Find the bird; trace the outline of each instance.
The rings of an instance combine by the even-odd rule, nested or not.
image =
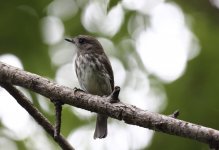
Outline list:
[[[78,36],[71,38],[66,38],[65,40],[75,45],[77,50],[75,61],[75,70],[79,83],[80,87],[86,92],[90,94],[102,96],[107,96],[111,94],[114,88],[114,76],[111,64],[102,46],[98,40],[94,37],[89,35],[78,35]],[[101,139],[106,137],[107,135],[107,120],[108,116],[101,114],[97,114],[96,125],[93,137],[94,139],[98,138]]]

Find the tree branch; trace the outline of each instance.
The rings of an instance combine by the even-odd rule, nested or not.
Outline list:
[[[139,126],[168,134],[175,135],[196,140],[208,144],[212,148],[219,149],[219,131],[214,129],[198,125],[184,121],[171,117],[147,111],[138,108],[132,105],[121,103],[123,102],[113,103],[109,103],[109,97],[102,97],[89,94],[82,92],[84,91],[77,90],[75,91],[67,87],[59,85],[45,78],[39,76],[5,64],[0,62],[0,82],[5,82],[24,87],[47,97],[50,99],[59,99],[62,103],[67,104],[84,109],[94,112],[97,112],[119,120],[124,120],[126,123]]]
[[[67,150],[74,150],[74,149],[65,139],[65,138],[61,135],[54,137],[54,129],[53,127],[49,122],[30,102],[27,97],[22,94],[24,93],[22,93],[17,89],[10,84],[5,82],[6,83],[0,83],[0,85],[10,93],[23,108],[34,118],[36,122],[42,126],[46,131],[48,133],[52,136],[55,141],[59,144],[62,149]]]

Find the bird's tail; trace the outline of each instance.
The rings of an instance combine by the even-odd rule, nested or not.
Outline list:
[[[105,138],[107,135],[107,118],[108,118],[107,116],[98,114],[97,117],[96,122],[96,126],[93,138],[95,139],[98,138]]]

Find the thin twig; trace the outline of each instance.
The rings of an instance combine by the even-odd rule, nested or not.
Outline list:
[[[30,102],[27,97],[22,94],[24,93],[22,93],[17,89],[10,84],[8,83],[0,83],[0,85],[10,93],[23,108],[34,118],[36,122],[42,126],[46,131],[49,134],[53,137],[54,133],[54,129],[52,125],[49,122]],[[53,139],[59,144],[62,149],[67,150],[74,150],[74,149],[66,140],[62,135],[61,135],[56,138]]]
[[[108,98],[109,98],[110,103],[118,103],[120,100],[119,99],[120,87],[119,86],[115,86],[114,90],[113,91]]]
[[[61,119],[62,107],[62,103],[61,102],[57,100],[53,100],[53,102],[55,106],[55,118],[56,116],[55,125],[54,137],[55,139],[59,136],[60,136],[61,123]]]
[[[170,113],[169,117],[175,118],[179,118],[178,117],[180,114],[179,110],[174,111],[171,115]]]

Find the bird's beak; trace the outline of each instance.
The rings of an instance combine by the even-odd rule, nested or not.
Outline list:
[[[75,43],[74,39],[69,38],[65,38],[66,41],[73,43]]]

